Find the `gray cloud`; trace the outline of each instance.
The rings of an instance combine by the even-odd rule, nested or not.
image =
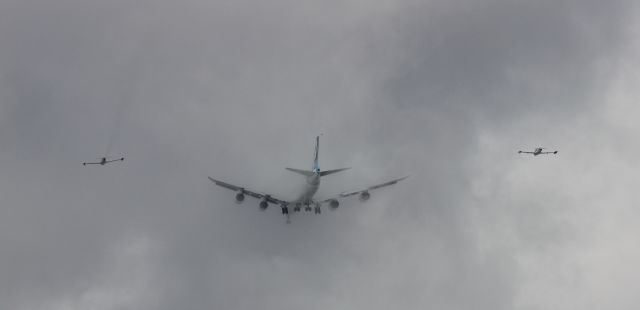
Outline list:
[[[634,249],[634,186],[635,122],[626,118],[635,111],[632,68],[638,68],[634,34],[637,6],[629,1],[494,1],[365,3],[360,1],[307,3],[287,1],[259,2],[111,2],[70,0],[55,3],[6,1],[0,5],[0,150],[0,195],[0,301],[9,309],[119,309],[284,308],[527,309],[587,307],[629,309],[636,304],[630,289],[639,254]],[[340,210],[315,217],[303,214],[286,226],[277,209],[259,213],[255,202],[236,207],[231,194],[208,184],[207,175],[292,198],[298,179],[281,168],[310,166],[313,135],[323,131],[321,158],[323,168],[354,166],[353,170],[326,180],[319,195],[329,195],[410,172],[413,177],[392,190],[375,193],[371,202],[344,201]],[[541,145],[561,148],[558,158],[531,159],[514,156],[515,149]],[[108,167],[81,167],[80,162],[101,156],[106,149],[112,156],[126,155],[126,162]]]

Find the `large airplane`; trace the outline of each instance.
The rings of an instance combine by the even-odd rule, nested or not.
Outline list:
[[[350,192],[343,192],[331,198],[317,200],[313,198],[315,194],[319,189],[321,177],[346,170],[351,168],[345,168],[330,170],[321,170],[319,166],[319,135],[316,139],[315,152],[312,170],[306,170],[291,168],[285,168],[288,170],[306,177],[306,182],[304,190],[298,198],[294,200],[286,200],[278,198],[272,195],[261,193],[214,179],[209,177],[212,182],[221,187],[232,190],[236,192],[235,199],[237,203],[242,203],[245,199],[245,195],[256,198],[260,200],[259,205],[260,210],[266,210],[271,203],[280,206],[283,215],[285,215],[288,223],[290,222],[289,215],[289,207],[292,206],[294,212],[300,212],[304,206],[305,211],[309,212],[313,209],[315,214],[321,214],[321,206],[327,204],[333,211],[339,207],[339,199],[352,196],[358,195],[361,201],[367,201],[371,196],[370,192],[374,190],[395,184],[409,176],[407,176],[379,184],[368,187],[364,189]]]
[[[521,153],[533,154],[531,155],[536,156],[543,154],[557,154],[558,152],[559,151],[554,151],[544,152],[542,147],[537,147],[533,152],[525,151],[518,151],[519,155]]]
[[[83,165],[106,165],[106,164],[118,161],[123,161],[124,159],[124,157],[116,159],[110,160],[106,157],[102,157],[99,162],[84,162]]]

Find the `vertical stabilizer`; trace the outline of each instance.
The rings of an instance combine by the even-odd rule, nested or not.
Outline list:
[[[319,136],[316,136],[316,142],[313,167],[313,172],[317,172],[316,173],[320,172],[319,163]]]
[[[316,136],[316,142],[315,147],[313,167],[311,171],[304,170],[300,169],[290,168],[286,168],[287,170],[309,177],[315,176],[319,176],[319,177],[335,173],[346,170],[351,168],[345,168],[323,171],[321,171],[319,165],[319,137],[321,136]]]

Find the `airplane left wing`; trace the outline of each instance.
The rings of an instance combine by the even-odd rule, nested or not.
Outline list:
[[[239,191],[249,196],[259,199],[266,199],[270,203],[281,205],[286,205],[290,202],[280,199],[276,198],[271,195],[261,193],[254,191],[238,186],[234,185],[224,182],[208,177],[213,183],[221,187],[229,189],[235,191]]]

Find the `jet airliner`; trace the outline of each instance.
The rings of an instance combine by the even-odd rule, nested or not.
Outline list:
[[[355,191],[341,193],[332,198],[315,200],[314,197],[319,188],[321,178],[325,176],[346,170],[351,168],[345,168],[329,170],[321,170],[319,166],[319,135],[316,140],[313,165],[311,170],[306,170],[291,168],[285,168],[288,170],[301,175],[306,178],[305,188],[298,198],[294,200],[286,200],[278,198],[272,195],[262,193],[214,179],[210,177],[209,178],[214,184],[219,186],[236,192],[235,199],[237,203],[241,203],[245,200],[245,196],[253,197],[260,200],[259,207],[262,210],[266,210],[270,204],[279,205],[283,214],[287,219],[287,223],[289,223],[289,207],[291,206],[294,212],[300,212],[303,207],[305,211],[309,212],[313,210],[315,214],[320,214],[322,206],[326,204],[333,210],[339,207],[339,199],[352,196],[358,195],[361,201],[367,201],[371,196],[370,192],[374,190],[395,184],[407,178],[408,176],[396,179]]]

